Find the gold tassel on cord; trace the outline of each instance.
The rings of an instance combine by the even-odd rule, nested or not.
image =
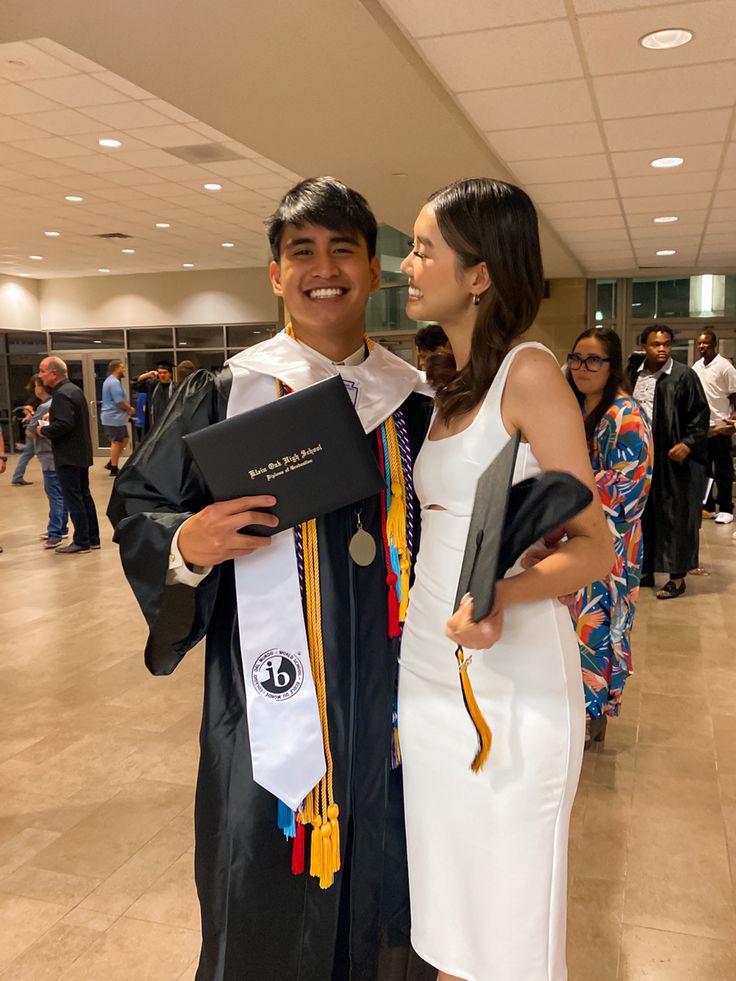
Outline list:
[[[401,597],[399,612],[399,622],[405,622],[408,604],[410,576],[410,558],[407,540],[407,503],[405,477],[403,470],[396,426],[393,415],[386,420],[385,427],[386,439],[388,447],[388,458],[386,464],[391,476],[391,503],[386,523],[386,532],[390,543],[396,547],[399,558]]]
[[[476,773],[482,769],[490,752],[492,741],[492,733],[481,711],[475,698],[468,672],[468,668],[472,660],[472,656],[466,659],[462,646],[458,646],[455,653],[458,663],[463,697],[466,709],[476,729],[478,740],[478,750],[474,759],[471,764],[471,770]]]

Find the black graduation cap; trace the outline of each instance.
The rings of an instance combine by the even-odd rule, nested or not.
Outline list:
[[[560,471],[546,471],[511,486],[520,438],[518,431],[500,451],[478,481],[455,602],[455,609],[459,608],[463,595],[470,593],[474,601],[474,621],[479,622],[491,612],[495,596],[495,582],[504,576],[526,550],[537,541],[563,525],[593,501],[592,491],[571,474]]]
[[[473,615],[475,623],[487,617],[493,608],[496,584],[530,546],[564,524],[593,501],[592,491],[568,472],[547,471],[511,486],[521,434],[517,432],[500,451],[478,481],[455,602],[455,611],[459,608],[464,594],[469,593],[473,598]],[[462,647],[458,646],[455,653],[458,664],[463,698],[478,737],[478,749],[470,768],[476,773],[481,769],[490,752],[492,733],[475,699],[468,671],[473,656],[466,658]]]

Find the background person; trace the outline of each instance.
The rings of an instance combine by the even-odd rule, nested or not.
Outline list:
[[[146,395],[144,425],[144,439],[162,417],[176,388],[176,384],[173,380],[173,365],[166,360],[157,362],[155,369],[142,373],[130,387],[135,391]]]
[[[670,579],[655,595],[663,601],[684,594],[687,571],[698,567],[699,539],[702,499],[705,488],[703,469],[710,412],[699,378],[693,370],[673,359],[671,355],[674,333],[668,325],[654,324],[642,330],[641,342],[645,356],[643,363],[630,378],[634,397],[650,419],[653,435],[654,459],[651,489],[642,519],[644,547],[640,585],[654,587],[654,572],[667,570]]]
[[[38,376],[34,375],[32,380],[34,384],[34,393],[39,404],[27,425],[27,438],[35,442],[35,452],[42,470],[45,492],[49,505],[49,512],[46,532],[42,537],[43,547],[50,550],[57,548],[68,535],[68,511],[64,500],[63,491],[56,470],[51,444],[41,436],[35,435],[35,431],[49,413],[51,404],[51,392],[43,386]]]
[[[641,519],[651,482],[652,466],[652,437],[647,418],[630,395],[619,336],[611,327],[592,327],[579,334],[567,359],[567,378],[584,414],[586,435],[598,493],[614,540],[615,562],[609,575],[588,585],[578,592],[571,610],[580,649],[587,716],[586,745],[592,740],[603,741],[607,717],[619,715],[624,685],[632,670],[631,636],[638,594],[643,549]]]
[[[735,429],[733,421],[736,404],[736,369],[732,363],[717,352],[717,338],[714,330],[706,329],[698,336],[697,343],[701,358],[691,366],[700,379],[710,410],[710,422],[706,447],[707,459],[707,476],[713,478],[714,482],[704,508],[704,517],[714,517],[717,524],[729,524],[733,522],[733,486],[734,472],[732,452],[732,439]],[[719,512],[716,516],[716,498]]]
[[[108,375],[103,384],[100,420],[110,441],[110,458],[105,467],[112,477],[118,475],[120,456],[129,443],[128,423],[130,418],[136,413],[129,401],[121,380],[125,377],[125,366],[123,361],[115,359],[108,363]]]
[[[176,367],[176,380],[177,384],[180,384],[193,373],[197,370],[195,364],[190,360],[183,360],[178,363]]]
[[[25,480],[26,469],[35,452],[35,444],[33,439],[28,437],[26,428],[39,403],[34,393],[35,380],[37,376],[33,375],[25,387],[29,395],[27,403],[22,406],[23,418],[23,431],[25,435],[25,444],[22,450],[11,479],[11,485],[16,486],[30,486],[34,482]]]
[[[5,474],[7,463],[7,456],[5,453],[5,447],[4,436],[0,425],[0,475]],[[0,553],[4,552],[2,546],[0,546]]]
[[[430,324],[419,328],[416,332],[414,339],[417,354],[416,359],[418,370],[426,371],[429,356],[440,349],[447,348],[448,338],[441,326],[437,324]]]
[[[93,462],[88,408],[83,390],[69,380],[66,363],[58,357],[50,356],[41,361],[38,374],[42,385],[52,393],[48,425],[36,429],[36,434],[50,441],[57,473],[66,505],[74,526],[73,540],[69,545],[56,548],[56,554],[77,554],[100,548],[99,530],[95,505],[89,490],[89,470]]]

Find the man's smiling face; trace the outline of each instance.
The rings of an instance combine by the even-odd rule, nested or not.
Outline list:
[[[365,322],[365,311],[370,293],[380,287],[380,266],[377,259],[369,259],[367,243],[361,234],[347,229],[338,232],[312,223],[299,226],[287,224],[282,236],[279,262],[271,262],[270,275],[275,295],[283,298],[296,332],[313,336],[362,335]]]

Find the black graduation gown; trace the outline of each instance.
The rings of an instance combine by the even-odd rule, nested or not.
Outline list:
[[[232,376],[198,371],[184,383],[162,419],[117,478],[108,511],[126,573],[151,630],[145,649],[146,666],[155,674],[170,674],[189,649],[206,634],[205,690],[195,811],[196,846],[195,873],[201,908],[203,943],[196,981],[429,981],[436,976],[408,947],[409,916],[401,773],[390,769],[390,755],[398,641],[388,639],[385,573],[380,551],[370,568],[357,567],[346,549],[357,524],[353,507],[334,512],[318,521],[328,707],[335,797],[340,807],[342,869],[331,889],[321,890],[315,877],[290,873],[291,846],[276,827],[277,800],[252,780],[237,618],[233,562],[221,563],[196,589],[182,584],[165,586],[170,541],[183,519],[212,502],[179,437],[224,418]],[[413,393],[402,406],[414,457],[422,443],[429,420],[429,400]],[[379,497],[362,502],[362,525],[381,542]]]
[[[144,413],[144,435],[148,434],[153,427],[162,419],[168,407],[169,403],[173,398],[177,386],[173,381],[167,384],[163,384],[157,380],[132,381],[131,387],[135,392],[145,393],[147,397]]]
[[[644,546],[643,572],[685,573],[699,565],[699,534],[704,486],[704,464],[710,412],[700,381],[691,369],[674,360],[671,373],[661,375],[656,384],[652,426],[654,445],[653,477],[650,492],[642,519],[642,530]],[[669,459],[668,452],[679,441],[690,447],[690,455],[680,464]]]

